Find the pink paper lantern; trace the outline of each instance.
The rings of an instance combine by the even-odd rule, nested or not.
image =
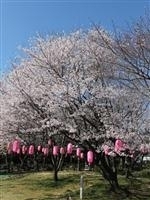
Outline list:
[[[44,146],[42,149],[42,153],[44,153],[44,148],[45,150]]]
[[[87,160],[89,164],[92,164],[93,162],[93,158],[94,156],[92,151],[88,151],[87,154]]]
[[[60,154],[65,154],[65,149],[66,148],[62,147],[60,149]]]
[[[15,153],[20,154],[20,149],[17,149],[17,152]]]
[[[58,146],[54,146],[53,149],[53,155],[56,156],[57,156],[59,151],[59,147]]]
[[[41,145],[38,145],[37,150],[40,151],[41,151],[42,147]]]
[[[81,152],[80,157],[82,160],[84,158],[84,154],[85,153]]]
[[[22,147],[22,154],[25,154],[27,152],[27,148],[24,144]]]
[[[77,147],[76,152],[77,157],[80,157],[81,153],[81,149],[79,147],[78,149]]]
[[[68,154],[72,154],[73,146],[70,142],[67,146],[67,152]]]
[[[48,155],[49,151],[49,149],[47,147],[43,149],[45,150],[43,151],[44,155]]]
[[[20,149],[20,141],[17,139],[15,139],[12,145],[12,151],[15,153],[17,153],[18,149]]]
[[[34,153],[34,145],[30,145],[29,148],[29,152],[28,150],[29,155],[33,155]]]
[[[117,139],[115,143],[115,152],[121,152],[119,151],[123,150],[124,144],[122,140],[118,139]]]

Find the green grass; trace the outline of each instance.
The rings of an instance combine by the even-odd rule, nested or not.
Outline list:
[[[71,196],[72,200],[80,200],[79,195],[80,179],[81,173],[84,178],[84,185],[83,200],[110,200],[108,199],[115,200],[150,200],[150,175],[148,171],[143,172],[139,172],[135,175],[139,177],[128,180],[120,176],[119,181],[123,189],[124,188],[128,188],[131,192],[129,196],[124,192],[113,193],[109,189],[108,185],[102,177],[98,173],[94,172],[83,172],[66,171],[59,172],[59,180],[57,184],[53,180],[53,173],[49,172],[29,173],[17,175],[0,175],[0,200],[49,200],[53,199],[58,200],[67,200],[67,197]]]

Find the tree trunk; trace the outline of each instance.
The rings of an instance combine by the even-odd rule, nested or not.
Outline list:
[[[78,158],[77,163],[77,171],[80,171],[80,158]]]
[[[118,190],[119,189],[120,189],[119,183],[118,182],[117,173],[114,172],[110,177],[110,183],[112,191],[114,191],[114,192]]]
[[[54,181],[57,182],[58,180],[58,170],[55,170],[54,168]]]
[[[109,182],[111,189],[111,190],[115,192],[116,191],[119,189],[120,189],[118,181],[117,172],[117,167],[115,159],[113,160],[109,160],[109,157],[105,157],[105,155],[101,155],[100,158],[100,165],[99,165],[102,172],[103,177]]]

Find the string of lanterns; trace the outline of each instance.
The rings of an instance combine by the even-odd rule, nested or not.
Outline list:
[[[28,146],[24,145],[21,146],[21,143],[19,139],[15,139],[14,141],[10,142],[7,146],[7,153],[9,154],[13,153],[18,154],[24,154],[33,155],[37,152],[42,152],[44,156],[48,156],[50,152],[54,156],[58,156],[59,154],[63,155],[67,154],[68,155],[72,155],[74,150],[75,150],[77,158],[80,159],[86,159],[89,165],[91,165],[94,161],[94,154],[90,149],[85,156],[85,152],[83,152],[81,148],[77,147],[76,149],[72,143],[68,143],[66,147],[60,147],[57,145],[53,145],[53,142],[50,140],[48,140],[48,147],[42,147],[42,145],[38,145],[37,148],[32,144]]]

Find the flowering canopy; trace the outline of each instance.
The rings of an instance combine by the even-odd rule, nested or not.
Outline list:
[[[1,130],[5,135],[10,137],[18,134],[20,138],[27,142],[32,141],[37,142],[41,140],[46,141],[48,137],[62,134],[69,139],[74,141],[79,144],[94,148],[97,152],[101,151],[101,145],[110,137],[121,138],[134,148],[139,148],[140,142],[149,143],[149,140],[144,140],[144,136],[138,134],[142,123],[142,131],[147,125],[146,119],[143,111],[145,107],[142,96],[135,92],[119,84],[115,76],[120,72],[116,66],[118,59],[110,50],[104,47],[106,41],[113,44],[112,40],[104,30],[100,29],[98,30],[92,29],[84,32],[80,30],[69,35],[59,35],[43,38],[38,36],[30,48],[24,50],[26,57],[20,60],[20,62],[13,64],[14,68],[2,82],[1,87],[2,94],[0,99],[2,107],[1,116]],[[105,43],[101,38],[100,35],[104,35]],[[57,154],[57,145],[53,151]],[[134,138],[131,145],[129,142]]]

